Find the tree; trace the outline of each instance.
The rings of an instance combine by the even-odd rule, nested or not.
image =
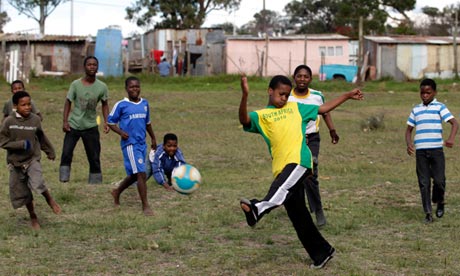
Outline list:
[[[18,10],[20,14],[24,14],[28,17],[33,19],[39,23],[40,30],[40,34],[45,35],[45,22],[47,17],[55,10],[58,5],[69,0],[7,0],[9,4],[17,10]],[[38,17],[35,12],[36,8],[40,9]]]
[[[422,11],[429,19],[419,23],[417,30],[420,34],[426,35],[439,36],[447,36],[452,35],[452,28],[455,23],[455,12],[460,13],[460,4],[452,5],[446,6],[441,10],[435,7],[426,6],[422,8]]]
[[[8,16],[7,12],[3,11],[4,12],[0,12],[0,33],[3,33],[3,28],[7,22],[8,23],[10,20],[10,18]]]
[[[218,24],[214,24],[210,27],[215,28],[219,28],[223,30],[225,34],[229,35],[233,34],[234,30],[236,32],[238,32],[238,29],[233,23],[229,22],[226,22]]]
[[[410,23],[410,19],[407,15],[406,12],[414,9],[416,0],[407,0],[403,1],[399,0],[304,0],[300,1],[292,1],[284,7],[292,24],[298,24],[301,26],[297,33],[325,33],[338,32],[355,38],[358,34],[359,17],[364,17],[364,34],[380,34],[385,32],[385,23],[388,17],[399,22]],[[394,13],[402,15],[403,19],[397,17],[392,15]]]
[[[151,26],[153,25],[159,28],[176,28],[180,29],[199,28],[203,24],[208,13],[215,10],[226,10],[239,7],[241,0],[138,0],[126,9],[127,14],[126,19],[136,23],[139,27]],[[157,15],[161,21],[154,24],[153,19]]]

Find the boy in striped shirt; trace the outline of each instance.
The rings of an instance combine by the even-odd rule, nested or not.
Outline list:
[[[445,104],[437,101],[435,97],[437,93],[435,80],[430,79],[424,79],[420,84],[420,96],[423,102],[415,106],[412,110],[407,121],[406,135],[407,153],[412,156],[415,152],[416,160],[416,170],[421,196],[423,209],[425,213],[425,223],[429,223],[433,222],[431,201],[437,204],[436,215],[439,219],[444,215],[445,193],[446,180],[445,179],[445,159],[443,149],[444,144],[449,148],[453,147],[456,133],[458,128],[458,123]],[[442,126],[443,121],[451,124],[451,131],[447,140],[443,143]],[[431,178],[433,178],[433,191],[431,197]],[[412,140],[412,132],[415,127],[415,134],[413,142]]]

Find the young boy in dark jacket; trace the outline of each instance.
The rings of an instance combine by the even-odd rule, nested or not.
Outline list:
[[[41,124],[40,117],[32,113],[31,97],[26,91],[19,91],[13,95],[12,99],[16,112],[12,115],[7,117],[3,123],[0,130],[0,147],[7,149],[7,161],[10,172],[9,184],[10,199],[14,209],[16,209],[25,205],[29,213],[31,220],[32,228],[37,230],[41,228],[34,208],[32,190],[43,195],[55,214],[61,213],[61,208],[54,200],[46,186],[44,181],[40,162],[42,149],[47,155],[48,159],[55,160],[55,152],[52,145],[44,133]]]

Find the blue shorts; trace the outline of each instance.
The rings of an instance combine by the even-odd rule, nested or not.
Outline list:
[[[130,144],[122,149],[124,161],[124,164],[127,175],[131,175],[139,173],[146,171],[145,160],[147,146],[144,144],[140,145],[136,145]]]

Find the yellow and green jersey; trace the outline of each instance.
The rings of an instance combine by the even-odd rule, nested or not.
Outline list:
[[[312,168],[312,162],[311,153],[305,141],[305,131],[308,122],[317,118],[319,106],[314,105],[302,104],[295,102],[289,102],[281,108],[277,108],[273,106],[268,106],[263,109],[255,111],[249,113],[251,125],[243,129],[247,132],[260,133],[263,137],[268,146],[272,159],[272,171],[275,178],[280,173],[287,164],[293,163],[298,164],[307,168]]]

